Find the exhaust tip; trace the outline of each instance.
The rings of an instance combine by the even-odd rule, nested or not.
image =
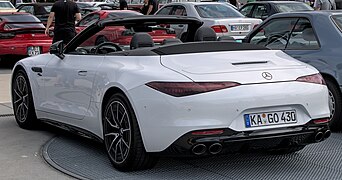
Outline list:
[[[330,137],[331,133],[331,131],[330,130],[326,130],[324,133],[323,138],[326,139]]]
[[[315,141],[318,142],[319,142],[323,139],[324,135],[322,132],[318,132],[315,136]]]
[[[205,153],[207,149],[206,145],[202,144],[198,144],[196,145],[192,148],[192,152],[196,155],[201,155]]]
[[[216,143],[212,144],[209,148],[209,152],[214,155],[220,153],[222,150],[222,145],[219,143]]]

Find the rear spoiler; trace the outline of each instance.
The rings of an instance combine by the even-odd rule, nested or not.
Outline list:
[[[42,22],[12,22],[2,21],[4,22],[0,22],[0,32],[13,32],[29,30],[29,31],[32,30],[41,30],[45,31],[45,27],[43,24]],[[24,27],[26,28],[20,28],[6,29],[5,31],[5,25],[7,24],[42,24],[44,27],[40,28],[36,27],[30,28]]]

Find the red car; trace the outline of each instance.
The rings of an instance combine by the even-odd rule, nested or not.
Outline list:
[[[0,58],[3,59],[6,57],[13,56],[22,57],[31,56],[39,54],[48,52],[53,39],[45,34],[45,27],[39,19],[29,13],[13,12],[11,13],[0,13]]]
[[[87,46],[92,45],[97,45],[101,43],[109,41],[117,43],[121,45],[129,45],[132,37],[135,34],[134,29],[122,26],[114,26],[112,27],[108,27],[103,31],[100,32],[102,33],[92,37],[89,41],[85,41],[88,43]],[[119,17],[140,16],[144,15],[136,11],[128,10],[102,10],[94,12],[87,15],[76,24],[76,28],[77,34],[91,24],[95,22],[100,19],[112,18]],[[152,29],[148,32],[152,37],[155,43],[161,43],[164,39],[173,38],[176,36],[175,32],[171,30],[166,28],[157,27]]]

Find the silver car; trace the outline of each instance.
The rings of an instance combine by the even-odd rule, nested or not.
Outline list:
[[[210,2],[176,2],[165,5],[154,14],[157,15],[176,15],[196,17],[204,22],[204,26],[208,26],[212,28],[216,32],[217,36],[230,36],[236,39],[242,39],[253,29],[262,22],[262,20],[253,18],[248,18],[243,15],[238,11],[231,6],[226,3]],[[182,33],[185,32],[187,27],[183,25],[175,25],[171,28],[175,29],[177,35],[181,36]]]

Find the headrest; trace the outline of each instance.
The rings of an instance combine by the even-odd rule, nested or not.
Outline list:
[[[167,38],[169,39],[164,39],[161,44],[163,45],[174,44],[182,43],[182,41],[180,39],[176,38]]]
[[[204,26],[200,26],[202,27],[198,28],[195,34],[194,40],[197,41],[216,41],[217,39],[216,33],[215,32],[212,28]]]
[[[302,32],[302,36],[304,40],[309,41],[316,41],[316,37],[315,36],[312,28],[308,28],[306,29]]]
[[[232,42],[236,42],[234,38],[230,36],[221,36],[216,40],[221,41]]]
[[[131,40],[130,45],[130,49],[134,49],[142,47],[153,47],[154,45],[154,43],[152,37],[147,33],[138,33],[134,34]]]

